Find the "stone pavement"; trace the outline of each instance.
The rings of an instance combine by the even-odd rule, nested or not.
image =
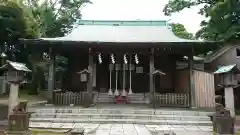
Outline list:
[[[86,135],[164,135],[164,133],[168,133],[172,132],[176,133],[176,135],[212,135],[212,131],[213,131],[212,127],[208,126],[200,126],[190,125],[186,126],[180,125],[149,125],[129,124],[87,124],[75,123],[77,124],[71,123],[39,123],[33,122],[35,123],[30,123],[30,126],[35,129],[39,127],[52,128],[70,129],[72,128],[73,130],[76,129],[83,127],[85,131]]]

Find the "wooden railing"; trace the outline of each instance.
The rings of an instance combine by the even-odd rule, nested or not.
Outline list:
[[[168,106],[183,107],[188,107],[190,105],[189,100],[189,94],[187,93],[168,93],[164,94],[156,93],[156,104],[159,106]]]
[[[54,104],[57,105],[72,105],[70,104],[77,105],[83,105],[85,100],[84,98],[87,96],[87,92],[85,91],[81,91],[83,92],[55,92],[54,95]],[[93,100],[94,98],[95,97],[97,93],[95,92],[93,92]]]

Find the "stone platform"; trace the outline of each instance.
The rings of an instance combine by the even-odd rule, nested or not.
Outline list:
[[[35,130],[36,129],[40,130],[67,129],[78,129],[83,127],[88,134],[86,135],[159,135],[173,131],[176,133],[187,135],[187,133],[208,135],[212,134],[212,122],[209,116],[213,115],[214,112],[208,111],[204,111],[185,109],[176,109],[171,108],[159,109],[152,109],[145,106],[119,105],[112,105],[107,106],[96,106],[91,108],[73,107],[66,106],[62,107],[47,106],[43,107],[32,107],[27,109],[31,112],[33,112],[30,119],[30,127]]]
[[[87,109],[76,107],[38,107],[36,108],[29,108],[29,111],[33,112],[30,119],[31,122],[42,122],[65,123],[83,123],[106,124],[137,124],[160,125],[193,125],[212,126],[212,122],[209,116],[213,114],[213,112],[200,111],[186,110],[180,110],[174,109],[176,110],[156,109],[141,109],[119,108],[93,108]]]
[[[66,132],[68,128],[69,129],[75,129],[83,127],[86,135],[164,135],[164,133],[168,133],[173,132],[177,134],[178,135],[212,135],[213,133],[212,134],[213,129],[211,127],[207,126],[194,126],[174,125],[149,125],[129,124],[98,124],[74,123],[39,123],[33,122],[35,123],[30,123],[31,129],[35,131],[38,130],[38,131],[50,129],[61,129],[61,131]]]

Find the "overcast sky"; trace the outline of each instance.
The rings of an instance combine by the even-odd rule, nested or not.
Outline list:
[[[94,3],[93,4],[89,4],[82,8],[82,19],[97,20],[138,20],[136,19],[145,20],[169,20],[169,19],[173,22],[184,24],[185,27],[189,32],[194,33],[200,28],[199,26],[200,22],[205,18],[197,13],[199,11],[199,7],[189,8],[191,9],[185,9],[181,12],[175,14],[170,17],[165,17],[162,11],[164,6],[168,1],[169,0],[90,0]]]

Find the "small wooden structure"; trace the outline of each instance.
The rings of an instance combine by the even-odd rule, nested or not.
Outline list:
[[[86,69],[83,70],[79,72],[76,73],[80,74],[80,81],[83,82],[87,82],[88,81],[90,72]]]
[[[195,67],[193,56],[216,48],[219,42],[213,42],[181,39],[173,34],[170,27],[166,21],[97,21],[81,20],[79,27],[75,29],[68,35],[64,37],[58,38],[24,39],[22,42],[32,46],[37,50],[44,52],[49,52],[51,60],[49,70],[48,86],[49,92],[49,102],[54,98],[62,101],[54,92],[55,85],[54,81],[55,59],[55,55],[61,55],[67,58],[69,63],[68,76],[69,78],[65,84],[64,88],[75,93],[80,97],[76,99],[82,99],[84,91],[91,95],[91,93],[98,97],[105,94],[112,98],[113,93],[121,93],[125,91],[134,96],[141,93],[152,98],[159,98],[153,102],[161,102],[160,106],[176,106],[197,107],[211,108],[215,106],[211,104],[214,100],[214,96],[207,96],[209,103],[202,104],[198,103],[206,99],[199,95],[205,91],[210,91],[214,94],[214,89],[208,89],[208,87],[198,88],[200,84],[205,78],[200,78],[197,83],[194,78]],[[85,82],[79,81],[79,74],[75,73],[84,69],[88,69],[89,75],[88,85],[86,87]],[[155,68],[163,71],[167,75],[157,77],[154,85],[154,74]],[[179,61],[186,63],[188,67],[181,70],[177,69],[177,62]],[[206,74],[202,70],[199,74]],[[189,57],[186,62],[185,56]],[[196,97],[202,98],[197,101]],[[197,89],[202,92],[196,92]],[[71,98],[69,101],[75,100]],[[180,74],[184,71],[183,75]]]
[[[234,95],[233,87],[238,85],[237,80],[237,75],[238,73],[239,75],[240,71],[237,67],[236,64],[232,64],[234,65],[229,65],[220,67],[217,71],[214,72],[216,75],[217,80],[216,78],[218,84],[223,86],[224,88],[225,104],[225,108],[230,111],[231,116],[234,117],[235,115]]]

